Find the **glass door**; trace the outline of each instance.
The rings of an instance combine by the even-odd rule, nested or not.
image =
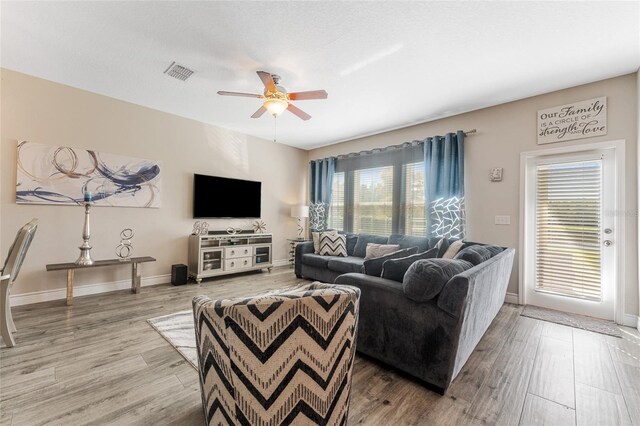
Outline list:
[[[264,246],[256,246],[254,253],[254,265],[267,264],[271,264],[271,245],[266,245]]]
[[[222,249],[206,249],[201,251],[201,255],[200,264],[201,269],[200,273],[206,273],[220,271],[222,270]]]
[[[615,242],[615,229],[611,206],[615,206],[614,156],[605,150],[544,157],[533,160],[527,169],[529,188],[525,210],[530,219],[529,225],[530,229],[528,246],[532,255],[530,262],[531,268],[526,277],[526,303],[558,310],[607,319],[614,319],[615,286],[616,282],[615,253],[612,246]]]

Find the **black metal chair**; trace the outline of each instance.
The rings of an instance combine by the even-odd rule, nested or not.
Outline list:
[[[11,290],[12,285],[18,276],[20,269],[37,228],[38,219],[33,219],[19,230],[13,243],[9,250],[7,258],[0,274],[2,278],[0,281],[0,308],[2,312],[0,316],[0,332],[6,346],[11,347],[15,346],[15,342],[12,333],[16,332],[16,328],[12,318],[9,295]]]

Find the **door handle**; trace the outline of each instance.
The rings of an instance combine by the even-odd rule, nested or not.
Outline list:
[[[603,240],[603,244],[605,247],[609,247],[613,244],[611,240],[605,240],[604,242]]]

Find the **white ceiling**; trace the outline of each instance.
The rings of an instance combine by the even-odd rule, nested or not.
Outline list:
[[[307,123],[286,112],[277,119],[277,142],[308,149],[418,123],[636,71],[640,65],[640,2],[627,2],[239,2],[1,2],[1,63],[3,67],[263,138],[274,139],[274,119],[266,113],[260,120],[249,117],[261,105],[258,99],[218,96],[217,90],[261,93],[262,85],[254,71],[263,70],[281,75],[281,84],[291,91],[327,89],[328,100],[300,101],[295,104],[313,116]],[[197,71],[186,83],[166,76],[163,71],[173,60]]]

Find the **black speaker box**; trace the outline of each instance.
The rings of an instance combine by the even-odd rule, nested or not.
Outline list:
[[[174,285],[182,285],[187,284],[188,276],[187,266],[183,264],[173,264],[171,271],[171,283]]]

